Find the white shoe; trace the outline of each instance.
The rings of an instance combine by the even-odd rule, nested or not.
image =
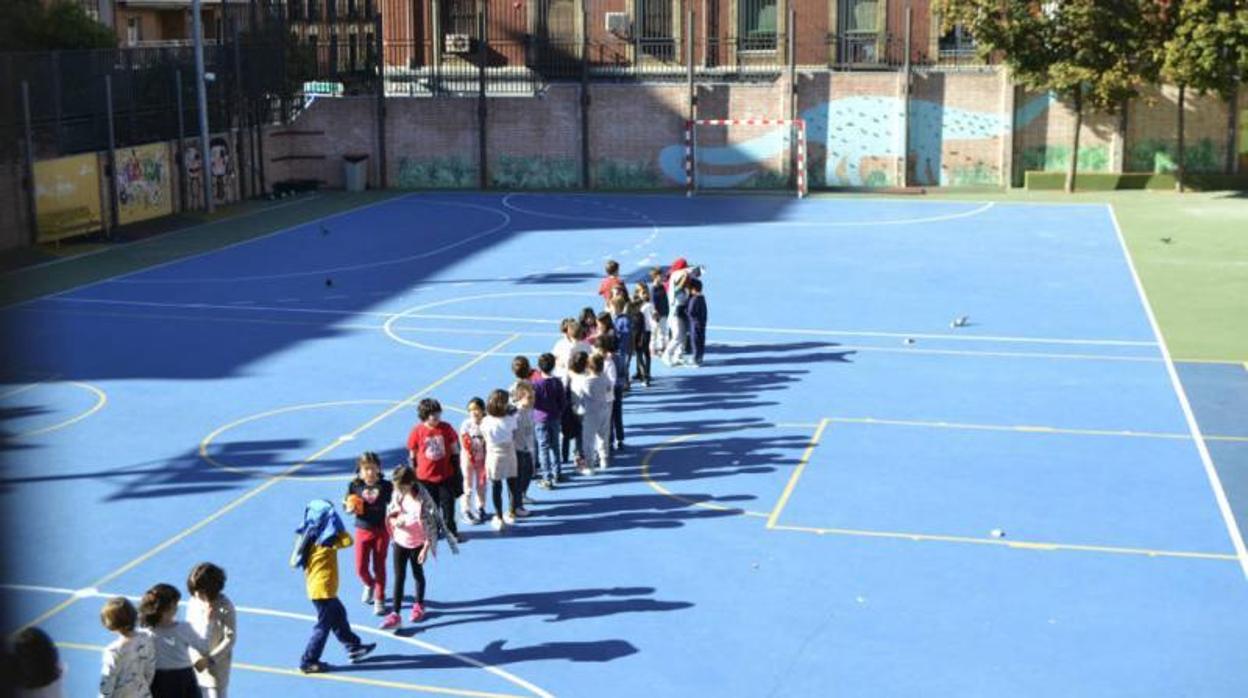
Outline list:
[[[376,599],[373,604],[373,608],[375,616],[382,616],[386,615],[386,607],[383,599]]]
[[[495,516],[492,521],[492,526],[495,531],[501,531],[504,527],[504,521],[502,517]]]
[[[526,509],[527,508],[521,507],[517,507],[515,514],[518,517],[525,517],[530,516],[531,512]]]
[[[373,594],[373,589],[369,587],[365,587],[363,591],[361,599],[362,603],[367,604],[365,605],[374,603]]]
[[[509,512],[504,515],[503,520],[507,525],[514,525],[516,522],[516,516]]]

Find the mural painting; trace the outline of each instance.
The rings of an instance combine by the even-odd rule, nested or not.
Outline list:
[[[94,152],[80,155],[37,162],[34,167],[37,237],[38,242],[52,241],[101,229],[102,219],[98,157]]]
[[[506,189],[563,189],[580,187],[580,168],[577,159],[562,157],[522,156],[500,155],[489,171],[493,186]]]
[[[451,156],[443,158],[425,158],[403,157],[399,159],[396,187],[406,189],[441,188],[472,188],[478,185],[478,172],[475,161],[471,162],[465,158]]]
[[[210,180],[214,205],[226,204],[237,200],[237,170],[231,156],[230,142],[225,136],[213,136],[209,142],[209,155],[206,170]],[[184,156],[187,185],[191,208],[203,208],[203,176],[205,176],[205,163],[199,151],[199,141],[191,141],[184,146]]]
[[[170,214],[173,210],[172,202],[168,147],[164,142],[119,150],[116,156],[116,191],[118,207],[118,220],[120,225]]]

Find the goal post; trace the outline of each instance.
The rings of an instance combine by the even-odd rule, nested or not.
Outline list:
[[[808,191],[806,144],[806,126],[803,119],[748,119],[698,119],[685,121],[685,173],[686,195],[691,197],[700,190],[714,188],[773,189],[795,189],[798,197],[805,197]],[[715,151],[721,152],[720,161],[727,161],[736,166],[731,173],[713,175],[700,173],[699,164],[704,160],[713,160]],[[711,146],[700,143],[697,132],[700,127],[718,128],[723,134],[723,146]],[[746,136],[756,133],[754,137],[738,142],[732,141],[728,135],[729,129],[750,129]],[[768,162],[778,167],[779,171],[763,172]],[[778,179],[783,181],[771,186]]]

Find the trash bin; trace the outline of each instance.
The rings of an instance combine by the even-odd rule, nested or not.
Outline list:
[[[344,176],[345,190],[353,192],[363,192],[367,187],[368,173],[367,166],[368,154],[348,154],[343,156],[344,164]]]

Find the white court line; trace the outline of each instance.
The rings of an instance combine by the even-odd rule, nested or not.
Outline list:
[[[350,626],[355,632],[376,636],[417,647],[433,653],[452,658],[468,666],[486,671],[541,698],[555,698],[549,692],[505,670],[446,648],[411,637],[402,636],[365,625],[354,624]],[[107,598],[122,596],[136,602],[140,600],[141,596],[110,593],[96,589],[79,590],[57,587],[19,584],[0,584],[0,589],[74,596],[81,598]],[[317,617],[310,615],[255,607],[235,606],[238,613],[294,620],[315,624]],[[184,600],[179,606],[187,605]]]
[[[203,222],[157,235],[146,237],[119,245],[112,244],[93,251],[65,257],[19,268],[0,273],[0,278],[18,274],[23,272],[38,270],[99,255],[121,249],[132,249],[159,240],[166,240],[174,238],[199,228],[236,221],[240,219],[273,211],[297,204],[305,203],[310,200],[320,198],[319,194],[314,193],[306,199],[287,202],[250,212],[246,212],[215,220]]]
[[[312,308],[295,308],[272,306],[241,306],[220,304],[178,303],[82,298],[56,298],[57,302],[179,309],[213,309],[252,312],[272,312],[377,317],[392,320],[400,316],[406,319],[451,320],[537,324],[557,327],[559,319],[457,314],[423,313],[409,309],[398,313]],[[1021,343],[1069,345],[1155,347],[1157,342],[1147,341],[1108,339],[1084,339],[957,334],[779,328],[746,326],[714,325],[716,331],[747,333],[796,335],[806,336],[907,338],[975,342]],[[535,295],[584,297],[583,293],[566,291],[562,292],[506,292],[449,298],[421,305],[416,308],[430,308],[483,299]]]
[[[394,203],[414,196],[414,194],[406,194],[340,211],[318,219],[301,223],[219,247],[206,250],[95,281],[2,306],[0,310],[20,307],[37,301],[62,297],[66,294],[110,283],[121,281],[135,275],[163,268],[255,242],[295,230],[306,225],[321,222],[370,208],[390,203]]]
[[[1235,550],[1242,570],[1248,578],[1248,551],[1218,473],[1213,462],[1184,388],[1180,380],[1169,350],[1132,258],[1112,205],[1106,203],[1105,207],[1113,224],[1116,235],[1136,288],[1139,299],[1145,311],[1164,358],[1167,371],[1174,391],[1185,417],[1187,424]]]
[[[450,243],[432,249],[408,256],[329,268],[276,274],[226,277],[187,278],[165,279],[131,279],[121,282],[131,284],[187,284],[210,283],[230,283],[247,281],[276,280],[371,269],[400,264],[431,257],[503,231],[510,227],[512,220],[510,215],[504,211],[478,204],[423,199],[419,202],[480,210],[488,212],[502,217],[502,222],[487,230],[457,239]]]

